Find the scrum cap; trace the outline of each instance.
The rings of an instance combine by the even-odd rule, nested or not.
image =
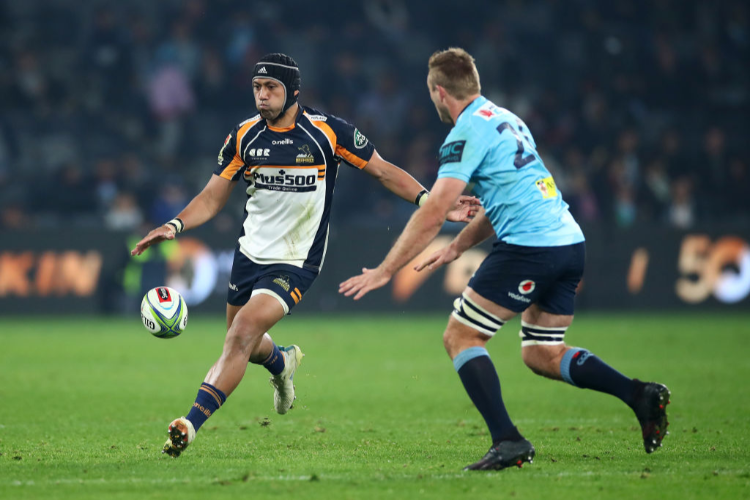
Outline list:
[[[284,87],[285,93],[285,101],[282,114],[298,100],[295,91],[300,90],[301,83],[300,72],[297,63],[290,57],[281,53],[273,53],[263,56],[255,66],[253,72],[253,81],[257,78],[269,78],[277,81]]]

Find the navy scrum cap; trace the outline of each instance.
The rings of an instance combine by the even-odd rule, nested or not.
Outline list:
[[[290,57],[281,53],[273,53],[263,56],[255,66],[253,72],[253,81],[256,78],[267,78],[275,80],[283,85],[285,92],[285,101],[282,114],[298,100],[295,91],[300,90],[301,83],[300,72],[297,63]]]

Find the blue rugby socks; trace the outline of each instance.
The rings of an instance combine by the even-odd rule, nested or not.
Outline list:
[[[200,388],[193,406],[188,414],[186,418],[192,423],[196,432],[215,411],[219,409],[226,400],[226,396],[222,391],[207,383],[203,383]]]
[[[272,375],[279,375],[283,370],[285,366],[285,360],[284,356],[278,346],[274,342],[273,347],[271,352],[265,360],[255,364],[260,364],[266,368]]]
[[[574,386],[606,393],[619,398],[629,406],[633,406],[635,392],[638,383],[622,374],[585,349],[571,348],[564,355],[561,361],[560,369],[563,380]]]
[[[486,349],[482,347],[471,347],[459,353],[453,360],[454,366],[470,398],[483,417],[489,429],[494,444],[503,441],[515,441],[523,439],[511,420],[503,403],[500,383],[497,373]]]

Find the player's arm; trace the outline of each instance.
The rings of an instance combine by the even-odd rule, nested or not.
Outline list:
[[[375,178],[387,189],[403,199],[421,206],[425,203],[429,196],[427,190],[407,172],[382,158],[377,151],[374,151],[372,157],[363,170]],[[471,221],[480,205],[477,198],[470,196],[459,196],[448,213],[446,219],[455,222],[467,222]]]
[[[437,180],[429,198],[423,206],[413,214],[409,222],[394,246],[380,265],[372,271],[363,267],[363,274],[352,278],[340,284],[339,292],[347,296],[355,295],[353,299],[358,300],[371,290],[384,286],[396,272],[421,253],[436,236],[446,219],[447,214],[453,207],[466,186],[466,182],[455,178],[445,177]]]
[[[200,226],[215,216],[225,205],[230,196],[232,190],[237,181],[227,179],[214,174],[204,188],[172,221],[150,231],[146,237],[139,241],[131,252],[131,255],[139,255],[149,247],[162,241],[174,239],[177,233]],[[178,227],[181,222],[182,227]]]
[[[427,267],[431,271],[458,258],[467,250],[481,243],[491,236],[495,235],[494,229],[489,219],[486,217],[484,208],[480,208],[476,216],[452,241],[449,245],[435,252],[426,259],[414,267],[415,271],[420,271]]]

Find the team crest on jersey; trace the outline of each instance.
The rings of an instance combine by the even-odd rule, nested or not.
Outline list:
[[[289,281],[289,277],[287,276],[280,276],[273,280],[273,283],[277,284],[287,292],[289,291],[290,287]]]
[[[523,280],[519,285],[518,289],[520,293],[526,295],[534,291],[535,287],[535,282],[531,280]]]
[[[360,149],[364,148],[367,144],[368,140],[359,130],[355,128],[354,135],[354,142],[355,148]]]
[[[309,148],[309,144],[305,144],[297,149],[301,152],[296,157],[296,163],[299,164],[314,163],[314,157],[312,153]]]

